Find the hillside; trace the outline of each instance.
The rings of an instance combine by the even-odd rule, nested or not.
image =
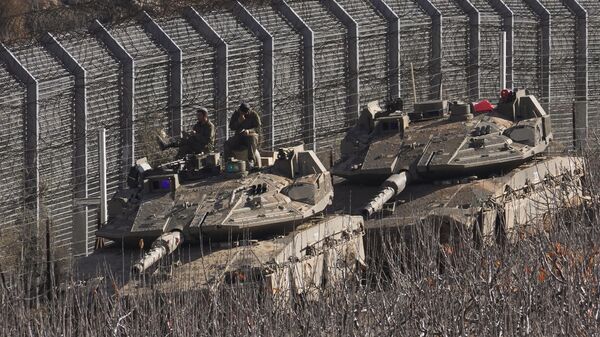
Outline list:
[[[44,32],[58,32],[76,29],[86,26],[92,20],[99,19],[105,22],[113,22],[131,18],[142,10],[153,12],[162,12],[178,2],[174,1],[154,0],[109,0],[101,1],[79,0],[2,0],[0,4],[0,41],[5,43],[28,38],[35,37]]]

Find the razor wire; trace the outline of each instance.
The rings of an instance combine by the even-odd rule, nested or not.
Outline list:
[[[597,129],[600,125],[600,40],[600,3],[592,0],[579,0],[579,3],[587,10],[588,28],[588,59],[587,70],[588,96],[589,126]],[[578,82],[586,79],[577,79]]]
[[[431,31],[432,23],[432,18],[414,1],[390,0],[386,2],[394,12],[398,15],[400,22],[400,70],[399,68],[401,87],[400,91],[403,99],[404,97],[404,108],[408,110],[412,109],[414,100],[421,101],[426,100],[430,98],[430,80],[432,72],[430,68],[432,49],[430,41],[432,37]],[[413,76],[415,84],[415,91],[413,94]]]
[[[262,87],[264,72],[261,61],[264,52],[262,44],[254,34],[237,20],[231,9],[220,11],[213,9],[201,14],[207,22],[228,45],[228,93],[227,102],[228,106],[227,117],[228,122],[234,112],[243,100],[252,103],[253,109],[257,111],[263,120],[263,125],[266,119],[271,118],[263,113],[263,103],[266,99],[263,95]],[[269,139],[271,136],[269,130],[263,130],[263,139]]]
[[[388,67],[389,63],[387,52],[389,48],[387,41],[388,34],[392,34],[388,30],[388,24],[386,20],[376,9],[370,1],[360,0],[338,0],[339,3],[354,20],[358,24],[359,64],[360,98],[359,103],[361,107],[366,105],[370,101],[381,99],[388,99],[393,95],[390,91],[389,79],[391,75]]]
[[[479,60],[480,82],[480,98],[493,99],[497,94],[497,89],[500,82],[500,74],[499,70],[501,65],[500,58],[501,43],[500,34],[503,22],[503,18],[501,14],[495,10],[487,0],[472,0],[473,4],[480,14],[480,49]]]
[[[59,66],[45,67],[38,77],[41,83],[40,114],[48,113],[48,119],[40,125],[40,181],[50,197],[44,200],[52,216],[61,227],[56,232],[67,245],[69,241],[69,219],[73,203],[69,182],[76,178],[72,173],[72,151],[76,138],[71,134],[73,129],[72,100],[72,77]],[[320,144],[339,136],[355,122],[357,115],[347,114],[347,101],[350,96],[345,82],[352,80],[347,74],[347,30],[318,2],[290,2],[290,6],[315,30],[315,107],[317,118],[315,129]],[[95,39],[83,33],[71,33],[57,37],[62,44],[77,46],[69,49],[74,55],[81,49],[75,58],[88,70],[88,107],[90,131],[102,126],[108,129],[109,153],[109,190],[114,191],[119,185],[127,168],[121,161],[120,136],[124,130],[119,119],[121,77],[114,74],[123,70],[106,52],[94,47]],[[136,24],[127,23],[108,27],[131,53],[140,69],[136,70],[136,134],[143,135],[147,130],[143,126],[168,127],[167,110],[168,56]],[[259,59],[262,52],[260,42],[230,15],[228,20],[223,20],[221,11],[213,11],[202,15],[234,45],[230,58],[234,65],[230,73],[230,112],[243,97],[259,108],[266,98],[262,97]],[[401,41],[416,40],[412,49],[400,51],[403,97],[411,97],[410,64],[412,59],[419,91],[418,97],[422,99],[433,89],[427,81],[433,75],[429,69],[430,55],[429,24],[424,13],[414,4],[406,2],[401,18]],[[275,111],[293,101],[299,112],[303,107],[302,86],[298,84],[300,70],[286,68],[287,64],[299,67],[299,36],[282,26],[281,31],[270,28],[276,44],[275,63]],[[541,41],[539,19],[526,8],[523,12],[515,13],[515,83],[520,84],[530,77],[539,78],[541,51],[536,47]],[[191,85],[184,92],[184,123],[188,127],[193,123],[192,110],[198,104],[211,105],[214,49],[197,52],[197,56],[188,58],[184,51],[184,62],[189,61],[188,67],[201,72],[202,82],[194,85],[189,72],[184,72],[184,83]],[[456,36],[445,44],[455,43],[454,47],[442,55],[444,83],[456,83],[460,78],[466,84],[465,60],[469,50],[464,13],[452,12],[457,18],[444,21],[444,30]],[[571,64],[575,57],[569,56],[568,35],[573,34],[571,16],[566,15],[563,23],[553,15],[553,27],[558,21],[565,29],[556,31],[568,38],[553,40],[551,55],[555,65]],[[299,130],[289,131],[306,116],[291,115],[290,120],[282,118],[276,126],[276,143],[283,146],[296,141]],[[23,86],[13,83],[5,87],[14,89],[20,95],[15,100],[0,106],[4,114],[13,118],[9,124],[19,128],[24,127],[8,111],[24,111]],[[34,63],[44,59],[29,51],[39,47],[35,41],[11,46],[23,63]],[[29,206],[22,196],[24,181],[15,178],[17,187],[4,200],[14,200],[0,207],[6,214],[15,209],[15,201],[25,208]],[[1,154],[17,163],[22,162],[23,144],[17,140],[20,130],[9,136],[10,145]],[[88,132],[88,175],[93,177],[97,160],[95,133]],[[575,79],[566,66],[564,71],[552,71],[552,88],[559,84],[570,87]],[[374,77],[360,73],[361,91],[370,85],[380,89],[380,82],[388,76]],[[570,102],[574,97],[574,91],[555,89],[552,102]],[[450,88],[455,98],[468,98],[467,87]],[[480,63],[481,73],[494,71],[495,65],[486,61]],[[90,196],[98,195],[97,179],[89,179]],[[482,37],[481,54],[494,48],[494,43],[485,44]],[[538,79],[525,84],[536,94]],[[371,64],[385,70],[376,54]],[[14,169],[4,167],[2,171],[17,175]],[[95,215],[90,215],[90,229],[94,227]],[[154,146],[139,155],[156,152]],[[590,92],[590,102],[599,99]],[[346,80],[340,82],[340,74],[345,74]],[[279,45],[278,37],[285,37]],[[556,13],[565,12],[556,8]],[[598,61],[592,58],[591,65]]]
[[[316,1],[299,1],[295,0],[288,3],[305,21],[314,32],[314,67],[315,77],[314,81],[315,115],[315,129],[317,141],[324,146],[330,135],[338,133],[338,130],[343,130],[349,127],[356,118],[355,114],[348,113],[347,103],[351,96],[347,84],[350,80],[348,69],[348,56],[346,52],[347,40],[346,28],[321,4]],[[339,74],[344,74],[342,80]]]
[[[577,37],[575,27],[575,17],[560,0],[540,0],[550,14],[551,18],[551,31],[550,62],[551,82],[549,94],[551,108],[549,112],[552,113],[553,122],[557,125],[570,124],[573,119],[573,99],[568,97],[575,97],[575,70],[576,64],[575,59],[576,41]],[[559,128],[553,131],[556,140],[568,143],[573,143],[573,131]]]
[[[303,56],[303,38],[300,32],[296,31],[290,23],[272,6],[261,5],[254,3],[248,3],[247,8],[262,26],[272,35],[274,46],[273,61],[274,79],[273,102],[275,141],[275,146],[288,146],[301,141],[306,141],[309,137],[304,133],[310,123],[307,114],[301,113],[305,96],[303,80],[303,70],[302,66]]]

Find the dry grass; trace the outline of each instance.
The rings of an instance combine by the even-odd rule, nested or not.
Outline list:
[[[318,302],[304,302],[298,299],[294,305],[261,295],[259,290],[233,287],[222,292],[211,294],[184,292],[166,294],[158,293],[125,297],[112,292],[113,278],[109,276],[100,286],[70,286],[34,297],[18,285],[0,290],[2,323],[0,333],[7,336],[134,336],[267,335],[271,336],[292,335],[424,335],[439,336],[462,335],[478,336],[501,335],[592,335],[598,330],[598,282],[599,234],[596,228],[582,224],[569,229],[563,226],[549,236],[535,237],[503,247],[470,248],[450,254],[425,239],[411,255],[414,262],[409,269],[397,259],[396,249],[385,248],[386,271],[371,269],[361,287],[350,281],[344,286],[322,293]],[[444,264],[444,273],[439,272],[440,263]],[[574,213],[579,220],[582,213]]]
[[[232,1],[196,0],[80,0],[71,1],[71,5],[64,5],[56,0],[39,0],[37,7],[32,5],[31,1],[23,0],[1,0],[0,5],[0,42],[7,43],[16,42],[21,40],[37,38],[46,32],[56,33],[57,34],[67,32],[77,35],[77,32],[85,32],[91,23],[97,19],[108,25],[115,24],[136,19],[142,11],[146,11],[153,16],[165,16],[176,15],[184,7],[191,5],[201,11],[206,10],[208,11],[231,6]],[[243,3],[265,3],[267,0],[244,0]]]
[[[3,41],[22,38],[26,37],[26,24],[24,14],[27,10],[26,3],[20,0],[6,0],[1,2],[0,3],[0,41]]]

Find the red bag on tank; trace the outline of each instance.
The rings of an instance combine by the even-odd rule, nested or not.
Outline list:
[[[474,106],[475,112],[478,113],[490,112],[494,109],[494,105],[493,105],[487,100],[483,100],[473,104]]]

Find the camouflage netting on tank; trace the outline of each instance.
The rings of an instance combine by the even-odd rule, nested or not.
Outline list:
[[[371,2],[363,0],[339,0],[339,2],[346,11],[354,20],[358,24],[359,44],[359,69],[360,91],[360,99],[359,103],[361,108],[369,102],[375,100],[382,100],[391,98],[389,80],[388,61],[388,43],[387,34],[389,34],[388,25],[386,20],[373,5]]]
[[[157,20],[160,26],[182,51],[182,61],[183,83],[182,90],[183,94],[182,101],[182,109],[183,131],[189,131],[197,121],[196,114],[197,108],[201,106],[205,107],[209,113],[209,118],[216,124],[217,105],[215,92],[216,88],[215,82],[216,76],[216,47],[211,45],[185,18],[176,17]]]
[[[472,2],[480,14],[480,40],[479,55],[480,89],[480,99],[496,100],[500,87],[500,57],[499,53],[500,49],[500,35],[502,24],[502,19],[500,14],[495,11],[487,0],[473,0]]]
[[[307,1],[294,0],[289,2],[291,7],[301,16],[314,32],[315,47],[315,92],[316,136],[320,147],[327,143],[333,137],[340,135],[351,126],[356,118],[356,114],[348,114],[346,104],[349,93],[345,82],[340,79],[341,74],[346,74],[345,80],[348,80],[346,44],[347,30],[326,8],[321,2],[313,0]]]
[[[443,98],[454,100],[458,99],[468,101],[469,97],[469,84],[467,76],[467,65],[469,49],[470,47],[468,42],[469,36],[469,23],[467,15],[460,9],[454,1],[442,0],[433,0],[431,1],[442,14],[442,72]]]
[[[271,6],[249,1],[246,5],[250,12],[258,21],[273,37],[274,49],[273,61],[274,71],[273,111],[275,135],[275,147],[288,146],[306,139],[306,132],[309,121],[304,114],[304,104],[303,66],[303,40],[300,32],[295,31],[290,23],[286,20]]]
[[[392,0],[387,2],[388,4],[400,19],[400,63],[401,96],[404,100],[404,110],[411,111],[415,96],[413,92],[411,65],[414,71],[416,98],[417,102],[429,99],[432,91],[430,80],[432,76],[430,68],[431,48],[431,40],[432,18],[413,0]],[[439,92],[439,89],[432,89],[435,90]]]
[[[40,44],[33,44],[13,46],[11,49],[16,57],[39,83],[39,142],[38,146],[39,158],[39,180],[41,205],[47,218],[51,221],[55,247],[70,249],[73,230],[73,178],[73,159],[74,151],[73,147],[74,115],[73,105],[74,101],[74,79]]]
[[[208,23],[220,36],[229,45],[228,54],[228,96],[227,100],[228,106],[228,120],[239,105],[241,101],[248,101],[254,110],[258,112],[264,122],[271,117],[263,114],[262,105],[263,101],[262,86],[262,72],[263,49],[261,41],[246,27],[239,22],[231,11],[232,10],[215,10],[199,13],[205,18]],[[263,127],[263,140],[271,137],[267,130]]]
[[[0,190],[0,239],[14,230],[20,231],[19,226],[24,215],[25,172],[26,170],[24,158],[24,134],[23,129],[25,125],[27,88],[10,74],[7,68],[0,61],[0,88],[2,88],[2,95],[0,95],[0,150],[0,182],[2,186]]]
[[[87,177],[89,197],[100,198],[100,187],[98,165],[98,130],[102,128],[106,129],[107,186],[109,194],[116,192],[117,188],[122,185],[126,168],[122,160],[123,150],[123,142],[120,109],[121,94],[122,90],[120,65],[97,39],[90,35],[70,35],[66,34],[57,38],[63,46],[78,62],[86,70],[87,112],[87,157],[88,173]],[[98,211],[95,207],[88,215],[88,244],[93,246],[95,233],[98,225]]]
[[[541,24],[540,19],[524,1],[518,0],[506,0],[505,2],[514,14],[513,66],[513,87],[528,88],[530,93],[536,96],[542,103],[541,90],[541,43]]]
[[[551,24],[550,67],[551,71],[550,80],[550,96],[547,111],[552,117],[555,139],[559,141],[567,147],[572,147],[573,143],[573,102],[575,95],[575,60],[576,46],[575,29],[576,25],[575,21],[575,17],[560,0],[539,0],[551,14]]]

